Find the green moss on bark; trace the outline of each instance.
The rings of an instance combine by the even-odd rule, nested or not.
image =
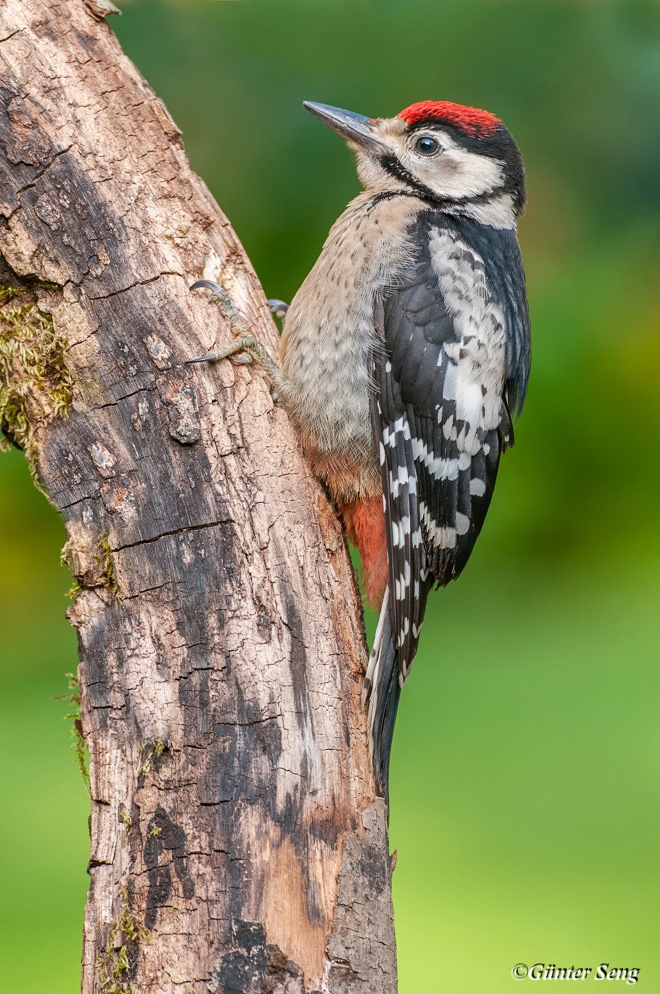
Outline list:
[[[99,564],[102,568],[105,579],[105,587],[109,595],[119,600],[119,586],[117,581],[114,563],[110,546],[108,533],[104,532],[99,537],[97,542],[99,551],[97,555]]]
[[[71,694],[63,695],[60,699],[68,699],[74,706],[74,710],[65,716],[65,720],[72,720],[72,733],[73,743],[72,747],[86,790],[90,794],[89,759],[89,755],[83,733],[80,711],[81,695],[78,677],[72,673],[66,673]]]
[[[73,396],[73,380],[65,362],[66,343],[62,335],[55,329],[52,317],[32,302],[12,306],[13,299],[25,293],[25,289],[7,285],[0,285],[0,445],[5,447],[8,439],[24,450],[33,472],[37,461],[36,427],[56,416],[66,416],[71,408]]]
[[[122,907],[119,918],[111,928],[106,949],[97,961],[97,972],[102,990],[108,994],[135,994],[135,988],[130,977],[131,970],[137,955],[139,942],[150,942],[149,932],[137,919],[131,909],[126,895],[125,902]]]

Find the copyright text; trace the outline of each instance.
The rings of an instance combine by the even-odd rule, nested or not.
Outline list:
[[[609,963],[601,963],[597,968],[587,967],[559,967],[554,964],[536,963],[530,967],[523,963],[518,963],[513,968],[511,972],[514,979],[545,980],[587,980],[590,976],[594,980],[621,980],[630,985],[636,984],[640,973],[640,968],[611,967]]]

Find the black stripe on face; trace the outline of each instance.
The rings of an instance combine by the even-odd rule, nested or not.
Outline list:
[[[401,163],[394,155],[384,155],[380,157],[380,163],[388,174],[406,184],[424,199],[437,203],[444,202],[442,198],[438,198],[436,194],[423,184],[416,180],[413,176]]]
[[[507,181],[491,190],[478,195],[452,198],[439,196],[426,186],[417,180],[401,163],[394,155],[382,155],[379,160],[380,164],[388,174],[409,186],[416,196],[432,204],[439,209],[467,204],[487,203],[494,198],[504,193],[511,192],[511,187]]]

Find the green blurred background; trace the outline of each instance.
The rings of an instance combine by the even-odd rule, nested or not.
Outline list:
[[[517,988],[509,972],[516,962],[641,968],[640,988],[660,991],[659,892],[660,642],[660,437],[660,277],[660,5],[656,2],[583,2],[468,0],[127,0],[111,27],[181,126],[190,159],[231,219],[270,295],[290,299],[314,260],[330,224],[358,189],[351,157],[337,138],[301,109],[302,99],[323,101],[375,116],[389,116],[418,99],[447,99],[488,108],[506,120],[521,145],[528,169],[530,205],[520,230],[528,275],[534,334],[534,362],[530,393],[513,452],[506,456],[489,520],[465,576],[431,601],[419,657],[402,700],[393,758],[391,845],[400,852],[394,883],[402,994],[497,994]],[[0,823],[0,978],[11,994],[71,994],[78,986],[80,933],[87,878],[87,798],[69,746],[68,703],[55,700],[76,664],[74,636],[63,617],[70,578],[57,561],[65,535],[55,513],[33,487],[20,453],[0,455],[0,720],[5,814]]]

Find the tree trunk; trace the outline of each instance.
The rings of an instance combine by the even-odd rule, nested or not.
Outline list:
[[[228,222],[187,162],[177,127],[121,49],[102,16],[108,0],[4,0],[0,15],[1,110],[0,115],[0,415],[5,435],[25,449],[36,477],[66,521],[68,540],[64,553],[76,579],[70,619],[79,634],[82,731],[89,749],[91,793],[91,883],[84,924],[83,992],[306,994],[315,991],[390,994],[397,989],[385,805],[376,798],[360,699],[366,655],[358,595],[340,527],[323,493],[303,463],[285,413],[274,404],[265,378],[251,366],[184,364],[231,334],[219,311],[187,288],[198,277],[216,278],[229,292],[261,342],[276,355],[278,338],[258,282]]]

